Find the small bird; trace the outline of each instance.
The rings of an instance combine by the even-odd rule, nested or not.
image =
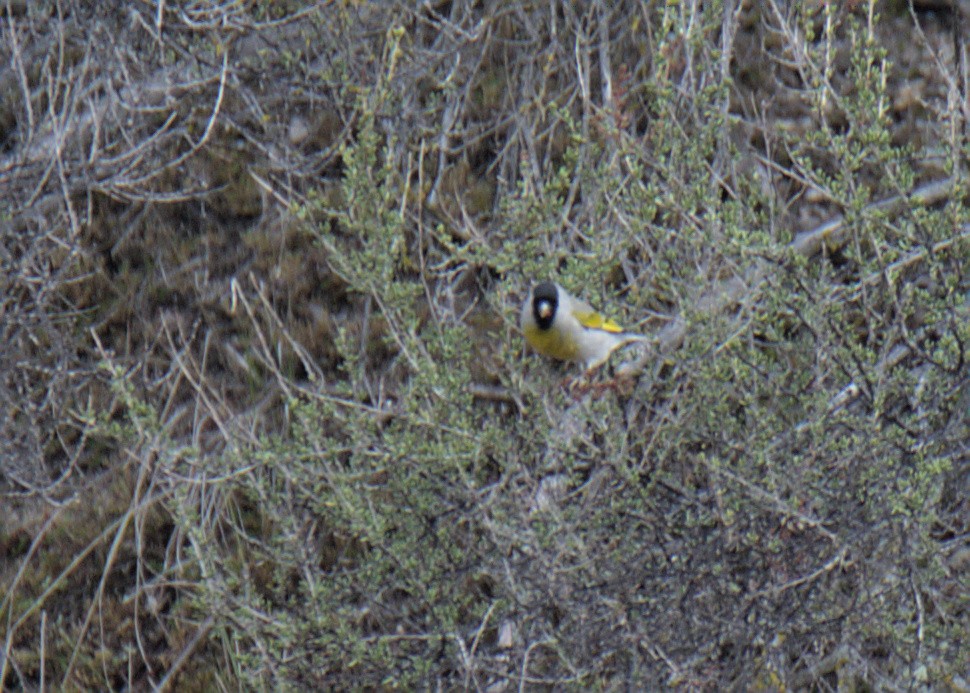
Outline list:
[[[520,326],[528,343],[541,354],[557,359],[584,363],[587,371],[591,371],[604,363],[613,351],[628,343],[648,340],[646,336],[624,331],[620,325],[596,312],[589,304],[571,295],[556,283],[544,282],[534,287],[523,305],[520,318]]]

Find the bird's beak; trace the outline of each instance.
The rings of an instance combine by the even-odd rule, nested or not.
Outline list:
[[[552,308],[551,304],[547,301],[540,301],[537,312],[541,319],[548,319],[552,314]]]

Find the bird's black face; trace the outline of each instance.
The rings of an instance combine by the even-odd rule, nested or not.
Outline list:
[[[556,287],[552,282],[545,282],[538,285],[533,291],[533,316],[538,327],[543,330],[549,329],[553,322],[558,305],[558,295]]]

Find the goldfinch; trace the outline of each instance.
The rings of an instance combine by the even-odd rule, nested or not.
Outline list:
[[[613,351],[628,343],[647,340],[644,335],[626,332],[615,322],[602,316],[587,303],[571,295],[556,283],[544,281],[533,288],[523,305],[520,317],[521,329],[528,343],[539,353],[556,359],[583,363],[587,371],[591,371],[604,363]]]

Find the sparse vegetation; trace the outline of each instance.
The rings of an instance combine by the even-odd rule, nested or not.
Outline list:
[[[962,690],[970,686],[967,575],[970,558],[970,207],[967,203],[967,18],[958,3],[607,2],[579,3],[289,3],[123,5],[5,0],[2,4],[0,363],[0,685],[5,689],[519,689]],[[528,283],[549,276],[657,339],[647,349],[619,354],[629,387],[564,390],[565,368],[526,353],[515,325]]]

